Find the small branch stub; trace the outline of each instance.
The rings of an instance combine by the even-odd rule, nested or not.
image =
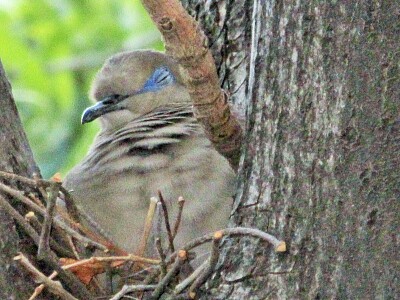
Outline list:
[[[287,248],[286,250],[286,243],[283,241],[281,241],[275,249],[275,252],[286,252]]]

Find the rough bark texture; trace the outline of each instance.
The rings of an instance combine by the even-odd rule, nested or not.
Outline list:
[[[39,171],[34,161],[32,153],[27,141],[11,92],[11,87],[7,79],[2,65],[0,60],[0,170],[11,172],[28,177],[32,177],[33,173],[39,174]],[[29,245],[29,241],[24,240],[24,236],[19,233],[12,218],[8,215],[0,207],[0,299],[28,299],[32,292],[35,286],[28,273],[24,272],[18,263],[13,261],[13,257],[17,255],[19,251],[26,250]]]
[[[209,283],[210,289],[204,292],[205,299],[393,299],[399,295],[398,268],[399,191],[400,173],[399,105],[400,93],[399,65],[400,33],[399,8],[395,1],[244,1],[189,1],[182,1],[189,12],[199,20],[210,40],[223,86],[230,92],[235,106],[247,112],[246,140],[242,160],[232,225],[256,226],[288,242],[288,252],[284,255],[275,254],[267,245],[249,239],[227,243],[222,259],[224,265]]]

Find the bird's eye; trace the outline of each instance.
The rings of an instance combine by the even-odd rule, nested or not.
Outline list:
[[[103,99],[103,104],[113,104],[119,101],[121,97],[121,95],[117,94],[113,94],[109,96],[108,96]]]
[[[175,82],[175,78],[174,76],[168,68],[164,66],[157,68],[146,82],[143,87],[142,91],[144,92],[155,91],[166,86],[171,84]]]
[[[155,81],[156,84],[160,86],[164,86],[173,83],[175,79],[174,77],[167,67],[161,67],[157,69],[156,69],[154,73],[153,73]]]

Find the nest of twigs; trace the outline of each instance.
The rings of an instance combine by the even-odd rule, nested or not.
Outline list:
[[[192,240],[179,249],[175,249],[174,240],[178,233],[184,207],[184,198],[178,199],[179,212],[176,219],[170,222],[167,207],[160,192],[158,198],[151,199],[137,253],[131,254],[120,248],[112,242],[98,225],[76,206],[70,194],[62,187],[60,179],[56,175],[49,181],[37,178],[32,179],[5,172],[0,172],[0,179],[7,183],[0,182],[0,204],[8,214],[12,216],[22,230],[34,244],[35,253],[18,253],[14,259],[32,275],[38,285],[29,299],[34,300],[45,290],[63,299],[161,299],[195,299],[201,287],[216,271],[220,255],[221,239],[233,236],[250,236],[262,239],[272,244],[276,252],[286,252],[285,243],[262,231],[250,228],[227,228]],[[194,248],[210,242],[209,255],[194,269],[190,267]],[[154,249],[146,249],[150,235],[154,241]],[[146,252],[156,253],[156,258],[145,257]]]

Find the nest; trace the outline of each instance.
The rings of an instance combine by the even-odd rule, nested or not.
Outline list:
[[[151,198],[141,238],[138,242],[138,251],[132,255],[114,244],[104,231],[84,212],[78,208],[70,194],[62,185],[58,176],[54,176],[51,180],[33,179],[6,172],[0,172],[0,177],[6,183],[0,182],[0,192],[11,197],[5,198],[0,193],[0,204],[4,209],[16,222],[34,246],[34,253],[19,253],[14,259],[33,276],[38,285],[29,299],[34,300],[45,290],[63,299],[155,299],[195,299],[209,278],[219,271],[222,240],[234,236],[249,236],[261,239],[272,244],[276,252],[286,252],[286,244],[273,236],[257,229],[240,227],[223,229],[192,240],[179,249],[175,249],[174,240],[179,231],[185,200],[181,197],[176,201],[179,209],[176,219],[171,222],[165,202],[160,191],[157,198]],[[208,256],[195,268],[191,267],[195,248],[206,243],[210,243]],[[155,257],[145,257],[145,253],[155,253]],[[150,236],[154,239],[154,243],[149,243]],[[66,204],[62,206],[56,204],[61,201]],[[150,244],[153,249],[147,249]]]

